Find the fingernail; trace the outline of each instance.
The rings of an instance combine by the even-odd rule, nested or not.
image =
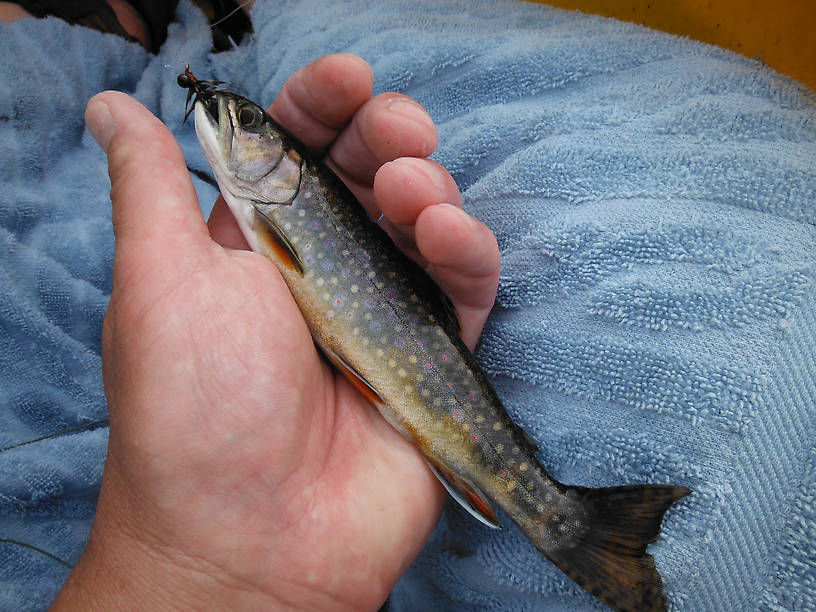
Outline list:
[[[446,192],[448,187],[447,172],[439,166],[428,160],[412,158],[403,158],[400,163],[407,163],[413,167],[423,175],[426,176],[435,187],[442,192]]]
[[[114,119],[108,105],[103,100],[92,99],[88,104],[86,108],[85,117],[86,124],[91,134],[102,149],[107,153],[109,145],[116,126]]]
[[[389,99],[386,105],[389,111],[400,115],[406,118],[433,126],[433,123],[426,110],[417,102],[411,98],[399,96]]]

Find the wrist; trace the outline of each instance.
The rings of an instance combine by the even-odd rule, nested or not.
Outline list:
[[[114,503],[104,485],[88,545],[50,609],[56,611],[85,610],[175,610],[230,609],[291,609],[269,594],[245,584],[238,584],[227,572],[221,571],[204,560],[195,559],[169,546],[163,546],[146,538],[138,537],[138,531],[122,520],[125,504]]]

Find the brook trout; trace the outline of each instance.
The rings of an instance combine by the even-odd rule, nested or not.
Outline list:
[[[451,496],[480,521],[493,528],[499,527],[493,502],[515,521],[540,552],[583,588],[618,611],[665,610],[667,605],[659,572],[645,547],[657,537],[665,510],[691,490],[669,485],[639,485],[593,489],[565,485],[550,477],[534,456],[538,446],[510,417],[470,351],[460,339],[457,318],[450,302],[424,271],[400,252],[336,176],[254,102],[229,91],[218,81],[198,81],[188,69],[177,80],[189,90],[197,135],[223,195],[251,248],[274,262],[297,303],[317,345],[328,358],[380,412],[387,421],[414,443]]]

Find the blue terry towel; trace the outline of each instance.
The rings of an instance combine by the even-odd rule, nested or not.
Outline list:
[[[540,460],[557,479],[586,486],[663,481],[688,486],[695,493],[669,510],[660,540],[651,547],[673,607],[685,610],[816,610],[816,230],[816,99],[811,92],[759,64],[725,51],[619,22],[523,3],[487,0],[392,2],[258,2],[252,16],[257,33],[237,50],[209,57],[205,18],[185,2],[158,57],[117,38],[47,20],[0,25],[0,112],[0,448],[99,418],[106,412],[100,372],[100,327],[110,288],[113,245],[104,157],[84,129],[81,115],[87,98],[106,87],[130,91],[169,125],[179,138],[191,167],[207,169],[190,124],[181,124],[184,94],[174,80],[186,60],[199,76],[231,81],[251,98],[268,104],[289,74],[327,52],[359,53],[374,66],[377,91],[398,90],[417,98],[438,122],[440,146],[434,157],[450,169],[464,192],[465,206],[496,232],[504,258],[499,300],[477,353],[510,412],[541,443]],[[487,531],[450,503],[429,543],[392,594],[390,610],[595,610],[603,607],[546,561],[506,519],[503,532]],[[0,537],[28,542],[72,564],[87,539],[104,458],[106,430],[102,426],[0,453]],[[69,570],[43,553],[0,542],[0,609],[45,609]],[[195,180],[205,214],[215,198],[214,189]]]

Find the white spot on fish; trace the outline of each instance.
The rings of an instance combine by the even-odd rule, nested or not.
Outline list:
[[[359,289],[358,285],[355,284],[350,287],[350,292],[355,294],[358,293]]]
[[[496,431],[500,431],[503,427],[502,423],[500,422],[495,422],[493,425],[493,430]]]

